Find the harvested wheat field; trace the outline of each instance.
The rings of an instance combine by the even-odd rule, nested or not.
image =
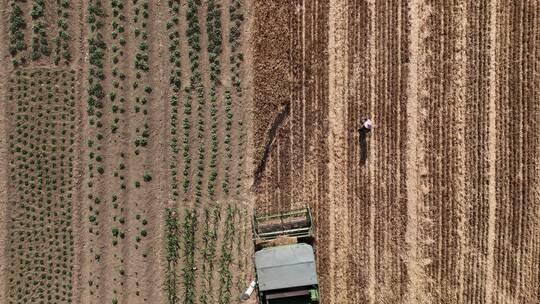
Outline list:
[[[241,303],[240,295],[255,277],[252,214],[270,214],[310,206],[314,221],[317,269],[321,303],[540,303],[540,2],[533,0],[514,1],[342,0],[110,0],[1,0],[0,39],[0,175],[0,303],[13,304],[218,304]],[[367,117],[374,121],[371,132],[357,132]],[[254,294],[244,303],[258,303]]]
[[[256,159],[264,159],[265,165],[256,176],[256,207],[263,211],[310,205],[316,217],[318,269],[323,303],[540,303],[540,167],[540,131],[538,127],[540,116],[540,3],[536,1],[297,1],[285,5],[280,1],[258,1],[256,6],[254,40],[254,136]],[[361,146],[357,130],[366,118],[374,120],[374,128]],[[287,113],[286,119],[273,119],[282,113]],[[368,159],[360,159],[363,151]]]

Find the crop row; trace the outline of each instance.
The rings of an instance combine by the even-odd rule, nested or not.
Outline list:
[[[206,103],[201,72],[199,66],[199,53],[201,52],[200,41],[200,30],[198,17],[197,13],[201,4],[201,1],[197,0],[190,1],[188,3],[188,12],[187,17],[189,26],[187,36],[189,45],[197,54],[190,56],[193,81],[191,89],[195,89],[197,104],[197,115],[196,132],[199,145],[195,177],[195,199],[196,203],[200,203],[202,198],[202,185],[204,176],[206,151],[205,140],[205,136],[206,130],[205,123]]]
[[[183,250],[185,261],[184,259],[183,271],[184,295],[183,304],[191,304],[195,303],[196,297],[195,274],[195,258],[196,242],[195,233],[197,229],[198,222],[197,218],[198,216],[196,210],[187,211],[184,219],[183,230]]]
[[[117,133],[120,127],[120,116],[126,112],[125,105],[126,100],[124,96],[124,83],[126,76],[121,70],[118,64],[124,60],[124,48],[126,44],[125,33],[125,16],[123,15],[124,5],[122,0],[115,0],[111,1],[112,11],[112,29],[111,36],[113,43],[111,49],[113,53],[112,56],[112,84],[113,86],[109,94],[109,98],[112,106],[113,120],[111,126],[111,133]]]
[[[173,209],[166,209],[166,256],[167,264],[165,282],[165,288],[167,299],[169,304],[176,304],[178,300],[177,293],[177,276],[176,269],[178,264],[180,245],[180,241],[179,237],[180,233],[180,229],[178,221],[178,215]]]
[[[238,270],[242,271],[241,274],[236,277],[236,289],[239,293],[243,291],[248,278],[248,271],[246,270],[249,265],[247,261],[248,255],[243,254],[243,251],[246,247],[248,243],[248,232],[251,231],[247,228],[251,226],[250,218],[247,211],[237,208],[237,216],[239,224],[235,225],[239,228],[236,234],[237,238],[235,242],[236,248],[236,265]]]
[[[178,188],[177,165],[179,151],[177,135],[178,117],[178,98],[174,94],[178,93],[181,89],[181,73],[180,48],[180,35],[177,29],[179,18],[179,12],[180,8],[178,0],[169,0],[168,4],[170,16],[171,16],[166,25],[166,30],[168,31],[169,45],[169,51],[170,55],[169,60],[172,65],[170,72],[170,84],[174,93],[170,98],[170,147],[171,151],[170,156],[170,162],[169,166],[171,177],[171,198],[175,200],[179,197]]]
[[[230,65],[231,81],[234,91],[234,98],[229,90],[227,90],[226,97],[226,116],[227,134],[225,140],[228,151],[232,151],[232,144],[227,141],[231,141],[229,135],[232,124],[232,98],[236,99],[239,104],[243,96],[241,78],[242,64],[244,60],[244,56],[241,50],[241,29],[244,19],[242,4],[240,0],[233,0],[229,9],[230,26],[228,39],[231,46],[231,52],[229,60]],[[236,194],[240,194],[242,177],[244,174],[244,163],[246,132],[241,116],[237,120],[237,125],[236,127],[239,132],[238,145],[237,173]],[[223,185],[224,189],[228,189],[229,184],[227,179]]]
[[[167,3],[170,17],[166,24],[166,29],[168,33],[169,43],[169,60],[171,65],[169,82],[173,92],[169,100],[170,104],[170,128],[169,132],[170,136],[169,170],[171,179],[170,192],[170,197],[175,203],[179,195],[177,171],[178,156],[179,152],[177,133],[178,131],[178,99],[176,95],[181,89],[181,81],[180,34],[177,29],[179,21],[180,5],[179,0],[169,0]],[[178,217],[174,209],[166,209],[166,250],[167,266],[165,276],[165,290],[168,304],[176,304],[178,300],[177,288],[178,284],[177,268],[179,256],[180,242],[179,237],[180,233],[178,223]],[[176,203],[172,206],[176,207]]]
[[[18,5],[15,1],[11,1],[11,11],[9,21],[10,25],[9,52],[13,59],[12,60],[13,65],[16,66],[20,63],[16,56],[18,53],[23,51],[27,49],[24,30],[26,29],[27,25],[24,19],[24,14],[19,4]],[[24,57],[20,59],[24,64]]]
[[[220,83],[221,68],[220,59],[219,61],[222,51],[221,6],[220,1],[210,0],[207,3],[206,25],[208,37],[208,44],[207,48],[209,61],[210,72],[210,105],[211,127],[211,142],[210,165],[210,173],[208,181],[208,196],[213,197],[215,193],[215,188],[218,172],[217,167],[218,159],[218,124],[217,115],[218,111],[217,102],[217,88]]]
[[[214,266],[216,254],[217,233],[219,226],[221,209],[218,207],[207,207],[204,211],[204,223],[202,236],[203,242],[202,254],[203,256],[202,272],[203,282],[203,290],[213,290],[212,281],[214,277]],[[213,293],[202,292],[199,298],[201,304],[214,303]]]
[[[56,46],[55,51],[55,64],[58,65],[63,58],[65,63],[68,64],[71,60],[71,56],[69,50],[69,43],[71,38],[68,31],[68,20],[69,16],[70,0],[57,0],[57,11],[58,19],[57,21],[58,31],[57,35],[54,40]]]
[[[111,59],[110,57],[112,86],[108,94],[110,109],[112,115],[112,119],[110,127],[111,135],[120,146],[120,151],[108,152],[110,155],[117,154],[114,158],[119,161],[115,166],[112,175],[117,179],[117,183],[112,183],[115,187],[111,189],[110,203],[112,207],[112,226],[111,230],[112,240],[112,246],[115,247],[121,242],[125,242],[128,238],[126,224],[127,210],[125,210],[126,196],[125,192],[127,187],[126,183],[125,174],[127,170],[126,165],[126,156],[124,152],[126,140],[122,134],[125,129],[123,124],[125,120],[123,118],[126,111],[125,104],[126,104],[125,91],[126,75],[123,73],[121,64],[126,60],[124,50],[127,43],[125,38],[126,34],[125,30],[126,18],[124,14],[125,8],[123,0],[114,0],[110,2],[110,13],[111,23],[110,38],[112,42],[111,48],[112,54]],[[113,290],[113,297],[111,301],[114,304],[118,304],[117,291],[123,284],[122,280],[123,274],[123,259],[114,253],[115,263],[119,269],[113,272],[117,276],[113,281],[121,286],[114,286]]]
[[[31,56],[32,60],[36,60],[40,59],[42,55],[49,56],[51,52],[48,45],[47,36],[47,28],[44,22],[45,16],[45,0],[34,0],[33,2],[31,14],[32,20],[32,46],[31,44],[32,51]]]
[[[232,276],[230,269],[232,261],[233,251],[233,242],[236,231],[234,219],[235,219],[235,207],[229,205],[227,208],[225,224],[225,233],[223,242],[221,248],[221,252],[219,272],[219,281],[220,283],[218,304],[229,304],[231,298]]]
[[[90,65],[88,79],[88,89],[87,112],[89,133],[87,143],[88,151],[87,186],[88,214],[89,227],[88,232],[95,235],[92,240],[94,244],[99,232],[99,207],[102,202],[102,193],[95,190],[94,185],[96,181],[94,177],[95,172],[100,176],[105,173],[104,166],[104,156],[100,154],[102,152],[104,136],[103,133],[103,119],[104,100],[106,96],[103,85],[105,77],[104,66],[104,59],[107,46],[104,38],[101,32],[104,25],[105,15],[105,10],[101,1],[97,0],[88,2],[88,14],[86,22],[89,27],[89,36],[88,41],[89,55],[88,59]],[[90,289],[90,294],[93,295],[94,281],[99,282],[100,278],[94,276],[94,273],[90,272],[90,277],[88,281],[88,285]],[[100,261],[101,253],[92,245],[90,245],[90,253],[94,255],[95,263]]]
[[[149,45],[148,41],[149,37],[148,27],[149,9],[149,1],[144,1],[140,2],[139,0],[133,0],[134,5],[133,10],[134,15],[133,20],[135,25],[133,32],[138,43],[137,50],[134,61],[134,67],[136,71],[136,78],[133,82],[133,89],[136,95],[134,109],[135,113],[143,113],[143,122],[142,131],[139,126],[135,129],[137,136],[134,142],[135,146],[135,155],[139,154],[139,148],[147,146],[150,134],[150,130],[148,116],[148,104],[152,91],[152,86],[145,84],[149,70]],[[135,181],[135,187],[138,188],[137,181]],[[144,83],[141,86],[139,80]],[[137,26],[140,24],[142,29]],[[142,20],[138,19],[142,16]]]
[[[15,77],[10,79],[8,101],[12,109],[10,113],[12,129],[9,136],[9,149],[10,153],[9,180],[10,188],[15,190],[10,198],[10,229],[8,249],[10,293],[6,299],[8,304],[21,303],[71,303],[72,289],[71,283],[73,267],[72,204],[73,152],[75,141],[75,78],[74,71],[42,70],[18,71]]]

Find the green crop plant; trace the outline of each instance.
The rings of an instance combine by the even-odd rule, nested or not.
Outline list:
[[[229,30],[229,43],[231,47],[230,62],[231,82],[234,88],[234,98],[236,98],[240,104],[243,97],[241,77],[242,64],[244,60],[244,56],[241,50],[241,30],[244,19],[242,3],[240,0],[233,0],[229,8],[230,27]],[[238,157],[236,166],[237,170],[236,193],[238,195],[240,191],[245,162],[243,157],[245,149],[246,131],[242,121],[242,117],[237,117],[237,126],[235,126],[240,132],[237,144]],[[228,103],[227,106],[227,119],[226,117],[227,128],[230,128],[233,122],[233,113],[229,110],[233,105]],[[233,153],[232,145],[226,149],[228,158],[232,157]],[[227,181],[224,185],[230,186],[227,176]]]
[[[219,289],[219,304],[226,304],[230,303],[231,295],[232,279],[232,275],[230,270],[230,266],[232,262],[232,252],[234,236],[236,232],[234,220],[235,216],[235,208],[229,204],[226,211],[225,230],[224,240],[222,244],[221,251],[220,263],[218,272],[219,274],[219,280],[220,284]]]
[[[46,25],[41,21],[44,17],[45,7],[45,0],[34,0],[32,5],[32,9],[30,14],[32,18],[32,53],[31,57],[33,60],[37,60],[41,58],[41,55],[48,56],[50,55],[50,50],[48,45]]]
[[[178,264],[180,245],[180,241],[179,237],[180,233],[180,227],[178,221],[178,215],[173,209],[166,209],[165,221],[166,237],[166,255],[167,265],[165,277],[165,289],[167,296],[168,304],[176,304],[178,300],[177,291],[177,283],[178,279],[176,269]]]
[[[150,182],[152,179],[151,175],[149,173],[145,173],[143,176],[143,180],[146,182]]]
[[[183,272],[184,298],[183,304],[191,304],[195,303],[196,288],[195,283],[195,235],[198,223],[197,220],[197,212],[193,210],[187,212],[184,219],[183,230],[183,245],[185,261],[182,271]]]
[[[58,33],[54,39],[55,45],[55,57],[54,61],[56,65],[59,65],[61,60],[64,59],[64,63],[68,65],[71,60],[71,55],[69,49],[69,45],[71,38],[68,32],[68,21],[69,15],[68,11],[70,7],[70,0],[57,0],[57,9],[58,21],[57,19]]]
[[[88,61],[90,65],[88,79],[88,87],[87,114],[89,118],[90,128],[90,138],[94,143],[90,152],[92,155],[102,151],[103,140],[104,136],[99,132],[102,125],[103,127],[103,117],[104,99],[106,95],[103,84],[105,78],[104,65],[105,51],[107,47],[104,36],[101,32],[104,25],[105,11],[101,1],[97,0],[93,0],[88,2],[88,13],[86,21],[89,28],[88,41]],[[94,183],[94,174],[93,169],[88,168],[87,177],[88,181],[87,186],[92,187]],[[89,206],[90,208],[99,202],[101,193],[92,191],[97,199],[89,198],[90,202]],[[103,162],[103,157],[97,154],[96,161]],[[97,281],[99,278],[92,275]],[[94,247],[89,250],[96,250]],[[99,213],[96,212],[96,218]],[[96,230],[96,238],[97,236],[97,228]]]
[[[13,61],[14,65],[18,65],[19,62],[16,58],[17,53],[26,50],[27,46],[25,42],[24,34],[24,30],[26,27],[26,23],[24,19],[24,14],[21,8],[14,0],[11,4],[12,9],[10,14],[9,23],[9,54],[13,57]]]
[[[185,97],[184,104],[184,114],[186,114],[183,123],[184,136],[183,139],[183,158],[184,162],[183,175],[183,187],[184,193],[188,193],[191,183],[190,179],[191,161],[190,135],[191,123],[189,117],[191,113],[193,93],[196,92],[198,104],[198,117],[199,115],[197,139],[203,137],[204,123],[201,118],[204,107],[204,91],[201,74],[198,69],[199,65],[200,39],[200,28],[197,14],[201,1],[189,0],[186,13],[186,18],[188,25],[186,32],[188,43],[188,54],[191,67],[191,74],[189,84],[185,87],[184,92]],[[174,0],[169,6],[173,11],[173,18],[177,11]],[[201,194],[199,190],[196,194],[196,202],[201,202]],[[169,37],[173,39],[178,35],[174,33]],[[199,140],[199,147],[203,146],[203,141]],[[203,173],[198,168],[197,176]],[[174,70],[175,75],[179,75],[179,71]],[[173,62],[180,58],[173,57]],[[177,22],[175,18],[172,23]],[[201,160],[199,155],[199,164]]]
[[[209,196],[213,197],[215,193],[215,188],[218,172],[216,168],[217,167],[218,145],[219,147],[217,136],[217,88],[220,82],[221,66],[219,59],[222,52],[221,15],[221,6],[218,0],[209,0],[207,7],[206,29],[208,34],[209,39],[207,50],[209,54],[210,76],[210,104],[211,126],[211,137],[210,172],[207,188]]]

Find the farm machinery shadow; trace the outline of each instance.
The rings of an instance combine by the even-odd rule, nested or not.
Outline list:
[[[288,117],[290,109],[290,105],[286,104],[283,108],[278,114],[275,118],[270,127],[267,134],[264,152],[256,168],[254,175],[254,181],[251,189],[255,190],[258,186],[263,176],[270,153],[277,134],[280,128]]]

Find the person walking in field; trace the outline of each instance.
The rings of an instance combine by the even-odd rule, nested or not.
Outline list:
[[[373,126],[372,120],[368,118],[364,121],[362,125],[358,130],[359,134],[360,148],[360,164],[363,165],[366,163],[368,154],[367,151],[368,148],[366,135],[370,132]]]
[[[363,132],[367,133],[371,131],[373,124],[371,120],[369,118],[365,120],[361,127],[361,128],[358,129],[358,132],[362,133]]]

